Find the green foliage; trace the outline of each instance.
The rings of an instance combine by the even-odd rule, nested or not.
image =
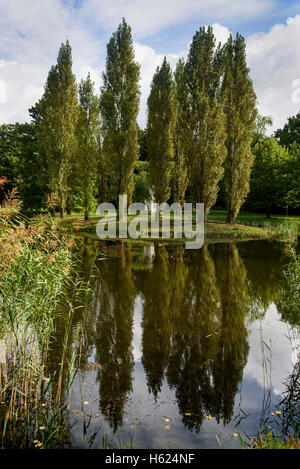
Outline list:
[[[143,129],[139,128],[138,131],[138,136],[139,154],[139,161],[148,161],[148,154],[146,144],[146,133]]]
[[[144,171],[143,171],[138,174],[134,175],[135,188],[133,196],[133,202],[143,202],[148,199],[150,195],[149,192],[148,173]]]
[[[76,128],[78,116],[78,109],[77,88],[74,76],[72,72],[72,54],[71,47],[68,41],[61,45],[58,56],[56,66],[52,67],[49,73],[44,94],[40,101],[31,110],[31,114],[36,124],[39,148],[39,152],[47,171],[48,179],[48,185],[50,192],[55,192],[59,199],[60,211],[62,217],[67,204],[70,209],[70,201],[74,188],[72,184],[73,178],[74,159],[76,154],[76,148],[77,144],[76,135]]]
[[[45,183],[46,179],[45,169],[42,164],[38,150],[38,146],[36,136],[36,130],[34,124],[16,124],[20,137],[20,152],[15,167],[15,181],[22,203],[23,212],[28,215],[32,215],[41,212],[45,206],[45,199],[48,193],[47,187]]]
[[[225,166],[225,178],[226,192],[228,215],[227,222],[233,224],[235,223],[237,215],[249,191],[249,184],[252,164],[255,157],[251,151],[251,146],[257,113],[256,108],[256,98],[246,61],[246,46],[244,38],[238,33],[233,41],[232,35],[228,40],[225,46],[225,73],[223,83],[223,95],[225,102],[225,109],[227,122],[226,127],[227,138],[226,139],[226,145],[228,154]]]
[[[159,203],[167,202],[170,196],[171,191],[171,187],[173,148],[173,138],[175,115],[175,106],[174,85],[171,67],[165,57],[162,66],[157,68],[152,81],[150,94],[148,100],[148,117],[147,126],[146,143],[150,166],[149,171],[149,175],[150,185],[153,190],[155,199]]]
[[[256,145],[253,151],[254,151],[255,159],[252,171],[250,189],[250,193],[247,200],[248,204],[255,209],[265,209],[268,217],[270,214],[271,206],[280,203],[282,195],[282,169],[288,156],[287,150],[279,145],[274,137],[268,137]]]
[[[0,127],[0,177],[6,176],[9,181],[14,181],[15,175],[15,166],[20,153],[20,141],[18,137],[17,125],[8,124],[10,125],[2,124]]]
[[[295,143],[288,149],[279,145],[274,137],[266,137],[256,145],[253,150],[255,158],[251,176],[250,188],[250,192],[247,199],[247,206],[253,209],[265,209],[269,219],[272,206],[281,206],[286,208],[299,206],[300,202],[300,147]]]
[[[188,103],[188,92],[184,60],[179,58],[174,75],[175,83],[175,116],[174,141],[173,175],[172,176],[172,197],[174,202],[179,202],[182,206],[185,201],[185,193],[187,188],[188,180],[185,147],[186,149],[185,140],[185,126],[186,110]]]
[[[99,153],[98,143],[99,141],[99,102],[98,98],[94,93],[94,84],[91,80],[89,73],[87,79],[80,82],[79,89],[79,99],[80,109],[77,129],[78,147],[78,161],[77,159],[78,182],[81,190],[86,220],[89,218],[89,211],[94,200],[94,192],[97,174],[97,161]]]
[[[33,124],[21,124],[17,123],[12,125],[4,125],[0,126],[0,172],[1,176],[6,176],[10,184],[7,185],[6,190],[16,185],[22,201],[24,213],[33,214],[38,211],[43,207],[43,199],[48,190],[43,183],[45,174],[44,169],[41,165],[37,146],[35,128]]]
[[[158,202],[173,201],[183,204],[186,200],[205,203],[205,218],[213,205],[227,205],[228,213],[227,221],[234,224],[245,198],[247,208],[269,211],[275,206],[296,208],[300,205],[300,152],[299,131],[300,113],[290,118],[284,128],[276,133],[280,146],[272,139],[266,138],[266,127],[272,124],[272,117],[257,115],[255,94],[246,61],[245,42],[242,36],[230,37],[224,47],[217,46],[212,28],[203,27],[194,35],[186,63],[180,58],[174,74],[166,59],[154,75],[148,103],[148,121],[146,131],[139,128],[136,122],[139,108],[140,90],[139,85],[140,67],[135,61],[131,30],[124,19],[107,44],[107,58],[100,100],[96,96],[90,76],[79,84],[79,107],[75,78],[72,72],[72,51],[68,41],[61,45],[56,65],[49,72],[43,97],[30,110],[33,124],[0,125],[0,177],[10,180],[8,188],[16,187],[22,199],[24,212],[29,216],[39,212],[52,199],[52,214],[59,205],[61,217],[66,209],[69,215],[75,204],[84,206],[86,219],[95,206],[96,198],[100,202],[109,201],[117,203],[119,194],[128,194],[128,202],[146,200],[150,186]],[[138,161],[150,164],[139,167]],[[251,184],[249,193],[249,181],[252,168]]]
[[[134,53],[131,29],[124,19],[111,38],[107,46],[106,70],[103,74],[103,85],[100,100],[102,143],[102,149],[104,164],[108,170],[108,179],[110,191],[110,199],[117,203],[119,194],[127,194],[129,203],[132,197],[134,188],[133,177],[135,165],[138,158],[138,129],[136,120],[139,108],[140,91],[139,87],[140,67],[134,60]]]
[[[285,146],[289,146],[293,143],[296,142],[294,143],[300,144],[300,112],[296,115],[288,118],[288,122],[284,125],[283,129],[279,129],[275,132],[275,136],[278,140],[280,145]]]
[[[216,201],[218,192],[218,184],[223,174],[223,163],[227,153],[225,145],[226,134],[224,109],[220,97],[221,76],[223,69],[220,46],[215,50],[215,38],[211,27],[203,27],[194,35],[186,65],[188,96],[188,105],[186,106],[184,131],[186,152],[191,195],[194,202],[200,202],[204,203],[206,217],[210,209]]]
[[[288,151],[287,158],[283,162],[281,184],[281,188],[282,196],[278,203],[279,206],[287,207],[292,207],[294,208],[300,206],[300,145],[295,142],[290,145]]]

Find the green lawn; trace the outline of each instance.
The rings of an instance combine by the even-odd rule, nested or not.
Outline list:
[[[269,219],[263,214],[248,212],[242,212],[238,217],[236,225],[229,225],[225,223],[227,214],[225,210],[212,210],[208,217],[208,223],[205,224],[205,239],[209,242],[227,242],[242,241],[254,239],[279,238],[283,239],[292,235],[295,237],[300,231],[300,216],[286,216],[274,215]],[[60,222],[60,226],[75,233],[89,233],[90,236],[96,236],[96,224],[100,218],[95,212],[91,213],[89,221],[84,221],[83,216],[83,211],[79,210],[65,217]],[[129,216],[128,221],[135,217]],[[143,237],[145,240],[150,238]],[[171,225],[171,233],[172,231],[172,223]]]
[[[271,218],[266,218],[266,215],[262,213],[248,212],[245,211],[240,213],[237,218],[237,223],[243,224],[246,223],[260,224],[267,223],[271,223],[276,224],[281,223],[288,224],[293,223],[300,224],[300,216],[287,215],[289,216],[281,215],[271,215]],[[213,221],[226,222],[227,210],[211,210],[208,216],[208,221]]]

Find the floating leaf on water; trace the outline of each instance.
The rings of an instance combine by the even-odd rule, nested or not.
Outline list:
[[[240,435],[237,433],[233,433],[234,438],[235,437],[238,437]]]
[[[165,425],[165,430],[168,430],[172,427],[170,425]]]
[[[75,409],[71,412],[75,415],[85,416],[84,415],[84,413],[82,411]]]
[[[206,419],[210,420],[212,417],[209,415],[205,417]]]
[[[39,426],[39,430],[45,430],[45,426],[41,426],[40,428]]]
[[[90,403],[88,401],[84,401],[83,403],[84,405],[88,405]]]
[[[188,413],[185,413],[186,416],[191,416],[193,414],[186,412]]]

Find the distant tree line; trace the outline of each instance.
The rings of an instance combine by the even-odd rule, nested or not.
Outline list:
[[[174,72],[165,58],[154,74],[147,104],[147,125],[145,130],[139,128],[137,121],[140,98],[140,66],[135,60],[131,29],[124,19],[107,44],[107,56],[100,96],[96,93],[90,74],[77,85],[72,69],[72,50],[68,41],[60,47],[56,65],[50,69],[42,98],[30,109],[31,123],[0,125],[0,177],[6,177],[10,184],[17,187],[23,203],[23,210],[29,214],[39,213],[45,209],[59,210],[61,218],[78,206],[83,207],[85,220],[98,203],[106,201],[117,203],[119,194],[127,194],[129,204],[132,200],[142,202],[149,197],[150,188],[158,203],[192,201],[205,203],[205,217],[216,204],[226,206],[228,213],[227,222],[233,225],[242,206],[255,210],[266,210],[269,215],[273,206],[296,207],[300,205],[299,175],[300,141],[300,115],[289,119],[288,124],[273,137],[266,137],[266,127],[271,123],[270,118],[257,115],[256,97],[246,60],[245,40],[241,35],[231,36],[223,46],[216,43],[212,27],[202,27],[194,34],[187,59],[180,58]]]

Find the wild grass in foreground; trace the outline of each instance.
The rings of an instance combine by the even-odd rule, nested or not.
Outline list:
[[[264,432],[259,434],[256,438],[252,438],[250,444],[248,445],[240,438],[241,445],[243,449],[300,449],[300,441],[299,437],[288,436],[285,438],[276,436],[272,431],[266,428]]]
[[[80,324],[74,329],[72,322],[75,310],[74,296],[86,294],[87,287],[78,284],[74,285],[74,261],[69,240],[60,236],[58,227],[51,218],[29,225],[18,216],[18,201],[15,193],[13,197],[8,197],[0,209],[0,375],[0,448],[55,448],[67,446],[69,437],[68,420],[68,401],[70,389],[78,364],[78,344],[81,332]],[[53,369],[49,366],[52,352],[52,340],[59,315],[62,315],[64,325],[58,365]]]

